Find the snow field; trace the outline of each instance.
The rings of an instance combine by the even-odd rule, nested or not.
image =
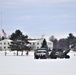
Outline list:
[[[68,54],[72,57],[69,59],[34,59],[34,57],[33,52],[29,52],[29,55],[27,56],[26,57],[25,53],[24,51],[24,56],[19,56],[21,55],[17,56],[15,56],[14,57],[13,52],[8,52],[6,57],[5,55],[4,57],[4,52],[0,52],[0,75],[76,75],[76,53],[72,52],[71,52]],[[19,54],[21,54],[20,52]]]

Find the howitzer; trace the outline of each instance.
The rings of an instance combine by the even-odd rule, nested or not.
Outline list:
[[[65,58],[69,59],[70,57],[71,56],[67,55],[70,51],[70,49],[66,50],[58,49],[53,49],[50,54],[49,57],[52,59],[61,58]]]

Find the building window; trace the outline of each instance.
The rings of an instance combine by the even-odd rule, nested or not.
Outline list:
[[[38,46],[37,49],[39,48]]]
[[[4,49],[6,48],[5,46]]]
[[[4,45],[6,44],[5,42]]]
[[[48,43],[48,45],[51,45],[51,43]]]
[[[1,47],[0,47],[1,50],[3,48]]]
[[[9,46],[8,49],[10,48]]]
[[[0,44],[2,44],[1,42]]]
[[[31,46],[30,48],[32,48]]]
[[[34,42],[33,45],[35,44]]]
[[[39,45],[39,43],[36,44]]]

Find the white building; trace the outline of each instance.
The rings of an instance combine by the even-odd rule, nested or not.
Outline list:
[[[4,51],[5,50],[10,50],[9,47],[9,46],[12,41],[13,40],[5,39],[3,40],[1,40],[0,43],[0,50]]]
[[[40,39],[37,39],[29,41],[30,43],[31,44],[27,46],[30,46],[32,50],[34,50],[38,48],[41,48],[44,38]],[[10,50],[9,45],[11,44],[12,40],[6,39],[2,40],[0,42],[0,51]],[[53,42],[50,41],[46,39],[47,45],[50,50],[54,49],[53,48]]]
[[[31,49],[34,50],[38,48],[41,48],[44,38],[40,39],[28,41],[30,42]],[[53,42],[50,41],[46,39],[47,44],[48,48],[48,49],[52,50],[53,48]]]

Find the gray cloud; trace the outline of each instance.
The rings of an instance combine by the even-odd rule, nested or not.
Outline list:
[[[2,0],[4,1],[0,1],[0,7],[3,8],[1,7],[6,7],[10,8],[13,7],[11,8],[21,7],[29,5],[44,5],[57,4],[68,4],[73,2],[74,4],[76,1],[76,0]]]

